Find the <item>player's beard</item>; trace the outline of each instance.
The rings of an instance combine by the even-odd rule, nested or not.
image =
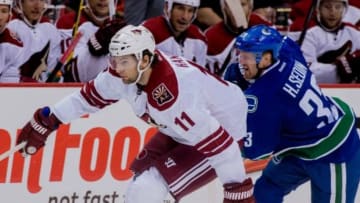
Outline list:
[[[122,78],[123,83],[126,84],[131,84],[135,83],[139,74],[139,71],[136,76],[137,77],[133,77],[129,78],[131,77],[126,77]]]

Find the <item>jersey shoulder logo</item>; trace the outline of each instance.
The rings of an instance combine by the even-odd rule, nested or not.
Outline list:
[[[11,38],[17,41],[17,42],[22,44],[23,43],[17,33],[11,31],[9,32],[11,37]]]
[[[174,97],[172,93],[169,90],[164,83],[161,83],[153,90],[152,95],[153,98],[157,103],[160,106],[164,105],[164,104],[169,102],[174,99]]]
[[[248,113],[253,113],[257,110],[258,104],[258,98],[254,95],[246,95],[246,99],[248,103]]]

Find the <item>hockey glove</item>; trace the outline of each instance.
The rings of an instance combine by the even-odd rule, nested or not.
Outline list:
[[[348,54],[344,56],[339,57],[336,61],[335,64],[336,65],[338,74],[340,78],[340,82],[343,83],[350,83],[355,79],[359,77],[360,77],[360,50],[358,50],[350,54]]]
[[[90,53],[94,56],[100,56],[108,54],[108,50],[109,44],[111,39],[115,33],[126,25],[125,21],[114,19],[115,20],[108,21],[104,23],[104,25],[99,28],[90,38],[87,44],[88,44],[89,49]]]
[[[31,154],[30,155],[34,154],[45,145],[46,140],[48,136],[52,131],[56,130],[61,123],[56,117],[55,115],[51,113],[49,107],[45,107],[43,108],[39,108],[34,114],[32,119],[24,126],[17,139],[17,145],[25,141],[26,143],[25,147],[19,151],[21,153]]]
[[[241,183],[232,183],[224,184],[224,198],[223,203],[255,203],[255,199],[253,195],[253,183],[251,179],[247,178]]]

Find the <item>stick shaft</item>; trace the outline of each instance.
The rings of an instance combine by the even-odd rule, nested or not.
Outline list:
[[[114,0],[109,0],[108,4],[109,8],[109,16],[110,20],[114,18],[113,17],[115,16],[116,10],[115,12],[116,8],[115,10],[115,4]]]
[[[310,8],[307,14],[306,18],[304,22],[303,29],[300,35],[298,42],[299,46],[301,47],[302,44],[305,38],[306,33],[310,22],[314,12],[315,8],[317,4],[317,0],[312,0],[312,3]]]
[[[72,37],[75,37],[76,33],[77,35],[79,25],[80,23],[81,15],[83,7],[83,0],[80,0],[79,2],[79,6],[77,11],[76,14],[75,22],[73,26],[72,33]]]
[[[26,145],[26,142],[23,142],[19,144],[5,152],[0,155],[0,161],[1,161],[7,158],[11,155],[17,151],[18,151]]]
[[[73,51],[80,40],[81,36],[82,38],[82,33],[80,32],[78,32],[71,42],[68,48],[57,63],[54,69],[52,70],[47,79],[46,82],[53,82],[54,79],[57,73],[62,67],[70,57]]]

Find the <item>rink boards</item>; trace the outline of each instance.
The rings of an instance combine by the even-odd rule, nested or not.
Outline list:
[[[93,115],[86,115],[70,124],[62,125],[57,132],[53,133],[49,138],[45,148],[36,155],[31,157],[23,158],[17,153],[0,162],[0,191],[2,202],[33,203],[122,203],[127,182],[132,178],[132,174],[128,169],[129,163],[136,155],[146,141],[157,131],[134,116],[130,107],[125,101],[119,101],[119,103],[106,108],[102,111]],[[33,85],[16,86],[12,85],[1,85],[0,90],[1,98],[0,133],[0,153],[4,152],[15,145],[15,139],[19,129],[31,118],[33,112],[39,107],[55,103],[66,95],[79,89],[78,85],[63,86],[59,85],[51,85],[44,87]],[[331,86],[327,85],[322,88],[327,94],[339,97],[351,104],[355,111],[360,115],[360,86],[353,85],[341,86]],[[220,184],[216,179],[213,183],[185,198],[182,203],[202,202],[207,203],[221,203],[222,191]],[[285,202],[309,202],[309,188],[306,184],[297,191],[292,193],[287,197]],[[263,167],[264,163],[246,162],[247,169],[254,178],[258,177],[260,173],[255,171]],[[166,203],[173,202],[170,196]],[[355,202],[360,202],[359,194]]]

